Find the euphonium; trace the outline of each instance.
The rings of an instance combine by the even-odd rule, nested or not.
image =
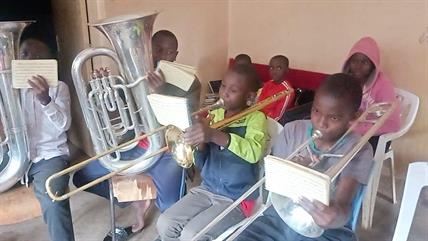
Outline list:
[[[153,70],[153,65],[151,49],[151,40],[153,24],[158,12],[153,12],[147,14],[122,16],[106,19],[91,25],[103,33],[109,40],[115,51],[105,48],[91,48],[81,51],[76,57],[72,66],[72,76],[84,118],[92,139],[93,146],[97,154],[118,146],[125,137],[130,134],[135,137],[160,127],[149,104],[147,97],[149,91],[145,73]],[[124,149],[116,151],[114,157],[109,155],[101,157],[100,161],[103,166],[112,171],[118,170],[131,163],[136,164],[121,174],[135,174],[140,173],[148,169],[158,160],[159,156],[145,158],[165,145],[162,131],[147,137],[150,144],[145,155],[130,161],[121,161],[121,153]],[[84,80],[82,76],[82,66],[87,60],[100,55],[107,56],[113,59],[118,65],[120,75],[115,77],[103,74],[94,76],[89,82]]]
[[[77,164],[52,175],[47,179],[45,185],[48,195],[55,201],[65,200],[75,194],[99,183],[123,172],[139,163],[130,162],[121,167],[117,170],[113,171],[108,174],[69,192],[59,196],[52,192],[51,186],[51,182],[57,178],[68,174],[73,171],[80,169],[91,162],[114,152],[118,149],[131,145],[131,144],[155,134],[166,129],[165,138],[168,145],[149,154],[142,159],[157,156],[166,151],[171,151],[179,165],[185,167],[190,167],[193,163],[193,148],[184,142],[182,136],[183,132],[178,128],[171,125],[156,128],[150,132],[123,143],[111,149],[107,150]],[[283,98],[293,92],[293,90],[284,90],[242,111],[231,117],[222,120],[211,125],[211,128],[221,129],[231,124],[252,112],[259,110],[276,101]],[[195,115],[206,110],[219,107],[223,105],[223,101],[220,99],[219,101],[212,105],[192,114]]]
[[[304,210],[300,205],[294,202],[292,198],[287,197],[271,192],[271,197],[266,204],[253,215],[243,223],[241,227],[232,234],[228,233],[226,241],[232,241],[253,222],[258,217],[268,208],[273,205],[275,209],[283,221],[291,228],[298,233],[304,236],[314,238],[321,236],[324,230],[315,223],[311,215]],[[340,158],[338,162],[326,169],[324,173],[329,179],[331,184],[339,175],[342,171],[362,147],[366,144],[369,139],[381,126],[387,119],[394,110],[398,103],[395,101],[391,103],[378,103],[371,106],[360,116],[342,136],[343,137],[347,135],[361,122],[368,122],[374,125],[362,136],[357,144],[353,146],[349,152],[335,156]],[[263,185],[268,177],[263,177],[237,200],[221,213],[209,224],[191,239],[196,240],[201,237],[220,221],[231,211],[256,190]],[[288,156],[285,160],[292,160],[298,157],[298,153],[302,150],[307,147],[308,143],[313,140],[322,136],[321,132],[314,130],[311,137]],[[318,163],[308,167],[315,168]],[[321,157],[320,163],[322,163],[323,157]],[[335,148],[336,144],[331,149]],[[283,175],[287,175],[285,172]]]
[[[0,193],[10,188],[23,176],[29,165],[30,161],[28,156],[27,143],[27,138],[24,119],[19,97],[19,91],[12,88],[11,62],[17,57],[19,46],[19,41],[24,28],[34,21],[15,21],[11,22],[0,22],[0,95],[1,93],[0,103],[0,132],[2,132],[0,143]]]

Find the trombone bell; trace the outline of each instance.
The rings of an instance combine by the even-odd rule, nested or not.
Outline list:
[[[324,229],[318,226],[314,221],[311,215],[299,205],[292,199],[272,192],[271,195],[271,201],[273,206],[278,214],[281,218],[289,227],[297,232],[302,235],[311,238],[315,238],[319,237],[324,233]]]
[[[192,165],[194,160],[193,153],[193,147],[185,143],[183,138],[182,137],[183,132],[178,128],[172,125],[167,127],[167,129],[165,133],[165,138],[168,148],[172,154],[178,165],[184,168],[190,168]]]

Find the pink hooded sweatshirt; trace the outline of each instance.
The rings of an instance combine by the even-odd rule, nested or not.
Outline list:
[[[367,56],[375,66],[375,69],[368,78],[367,84],[363,87],[363,97],[360,110],[365,111],[372,103],[390,102],[396,99],[396,96],[392,82],[380,69],[380,52],[377,44],[373,38],[365,37],[361,39],[353,46],[348,55],[342,69],[342,73],[350,73],[349,63],[350,57],[356,53],[361,53]],[[376,133],[376,135],[398,131],[401,125],[400,113],[401,111],[399,107],[397,107],[390,117]],[[368,123],[361,123],[356,130],[359,134],[364,134],[372,125]]]

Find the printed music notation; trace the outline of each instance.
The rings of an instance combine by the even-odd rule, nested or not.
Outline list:
[[[151,94],[147,96],[147,97],[157,120],[161,125],[173,125],[183,130],[190,126],[191,122],[189,111],[188,102],[186,98],[182,97],[169,96],[165,95],[157,94]]]
[[[268,155],[268,156],[264,158],[265,166],[266,189],[270,191],[295,200],[300,196],[307,197],[310,201],[315,199],[329,206],[330,188],[330,184],[331,182],[329,176],[306,167],[302,166],[291,161]]]
[[[157,71],[161,71],[164,78],[166,82],[176,86],[185,91],[188,91],[196,78],[195,74],[196,70],[194,67],[186,65],[171,62],[162,60],[158,63]]]
[[[40,75],[44,77],[50,87],[54,87],[58,85],[58,74],[57,61],[53,59],[45,59],[41,60],[12,60],[12,82],[13,88],[31,88],[27,81],[31,77],[36,75]]]

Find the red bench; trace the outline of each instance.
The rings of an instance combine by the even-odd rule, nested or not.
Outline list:
[[[314,90],[319,87],[322,82],[329,74],[322,73],[290,68],[286,78],[295,89],[300,88],[306,90]],[[269,69],[269,65],[253,63],[254,68],[256,69],[262,81],[266,82],[270,80]],[[229,58],[229,66],[233,65],[234,60]]]

